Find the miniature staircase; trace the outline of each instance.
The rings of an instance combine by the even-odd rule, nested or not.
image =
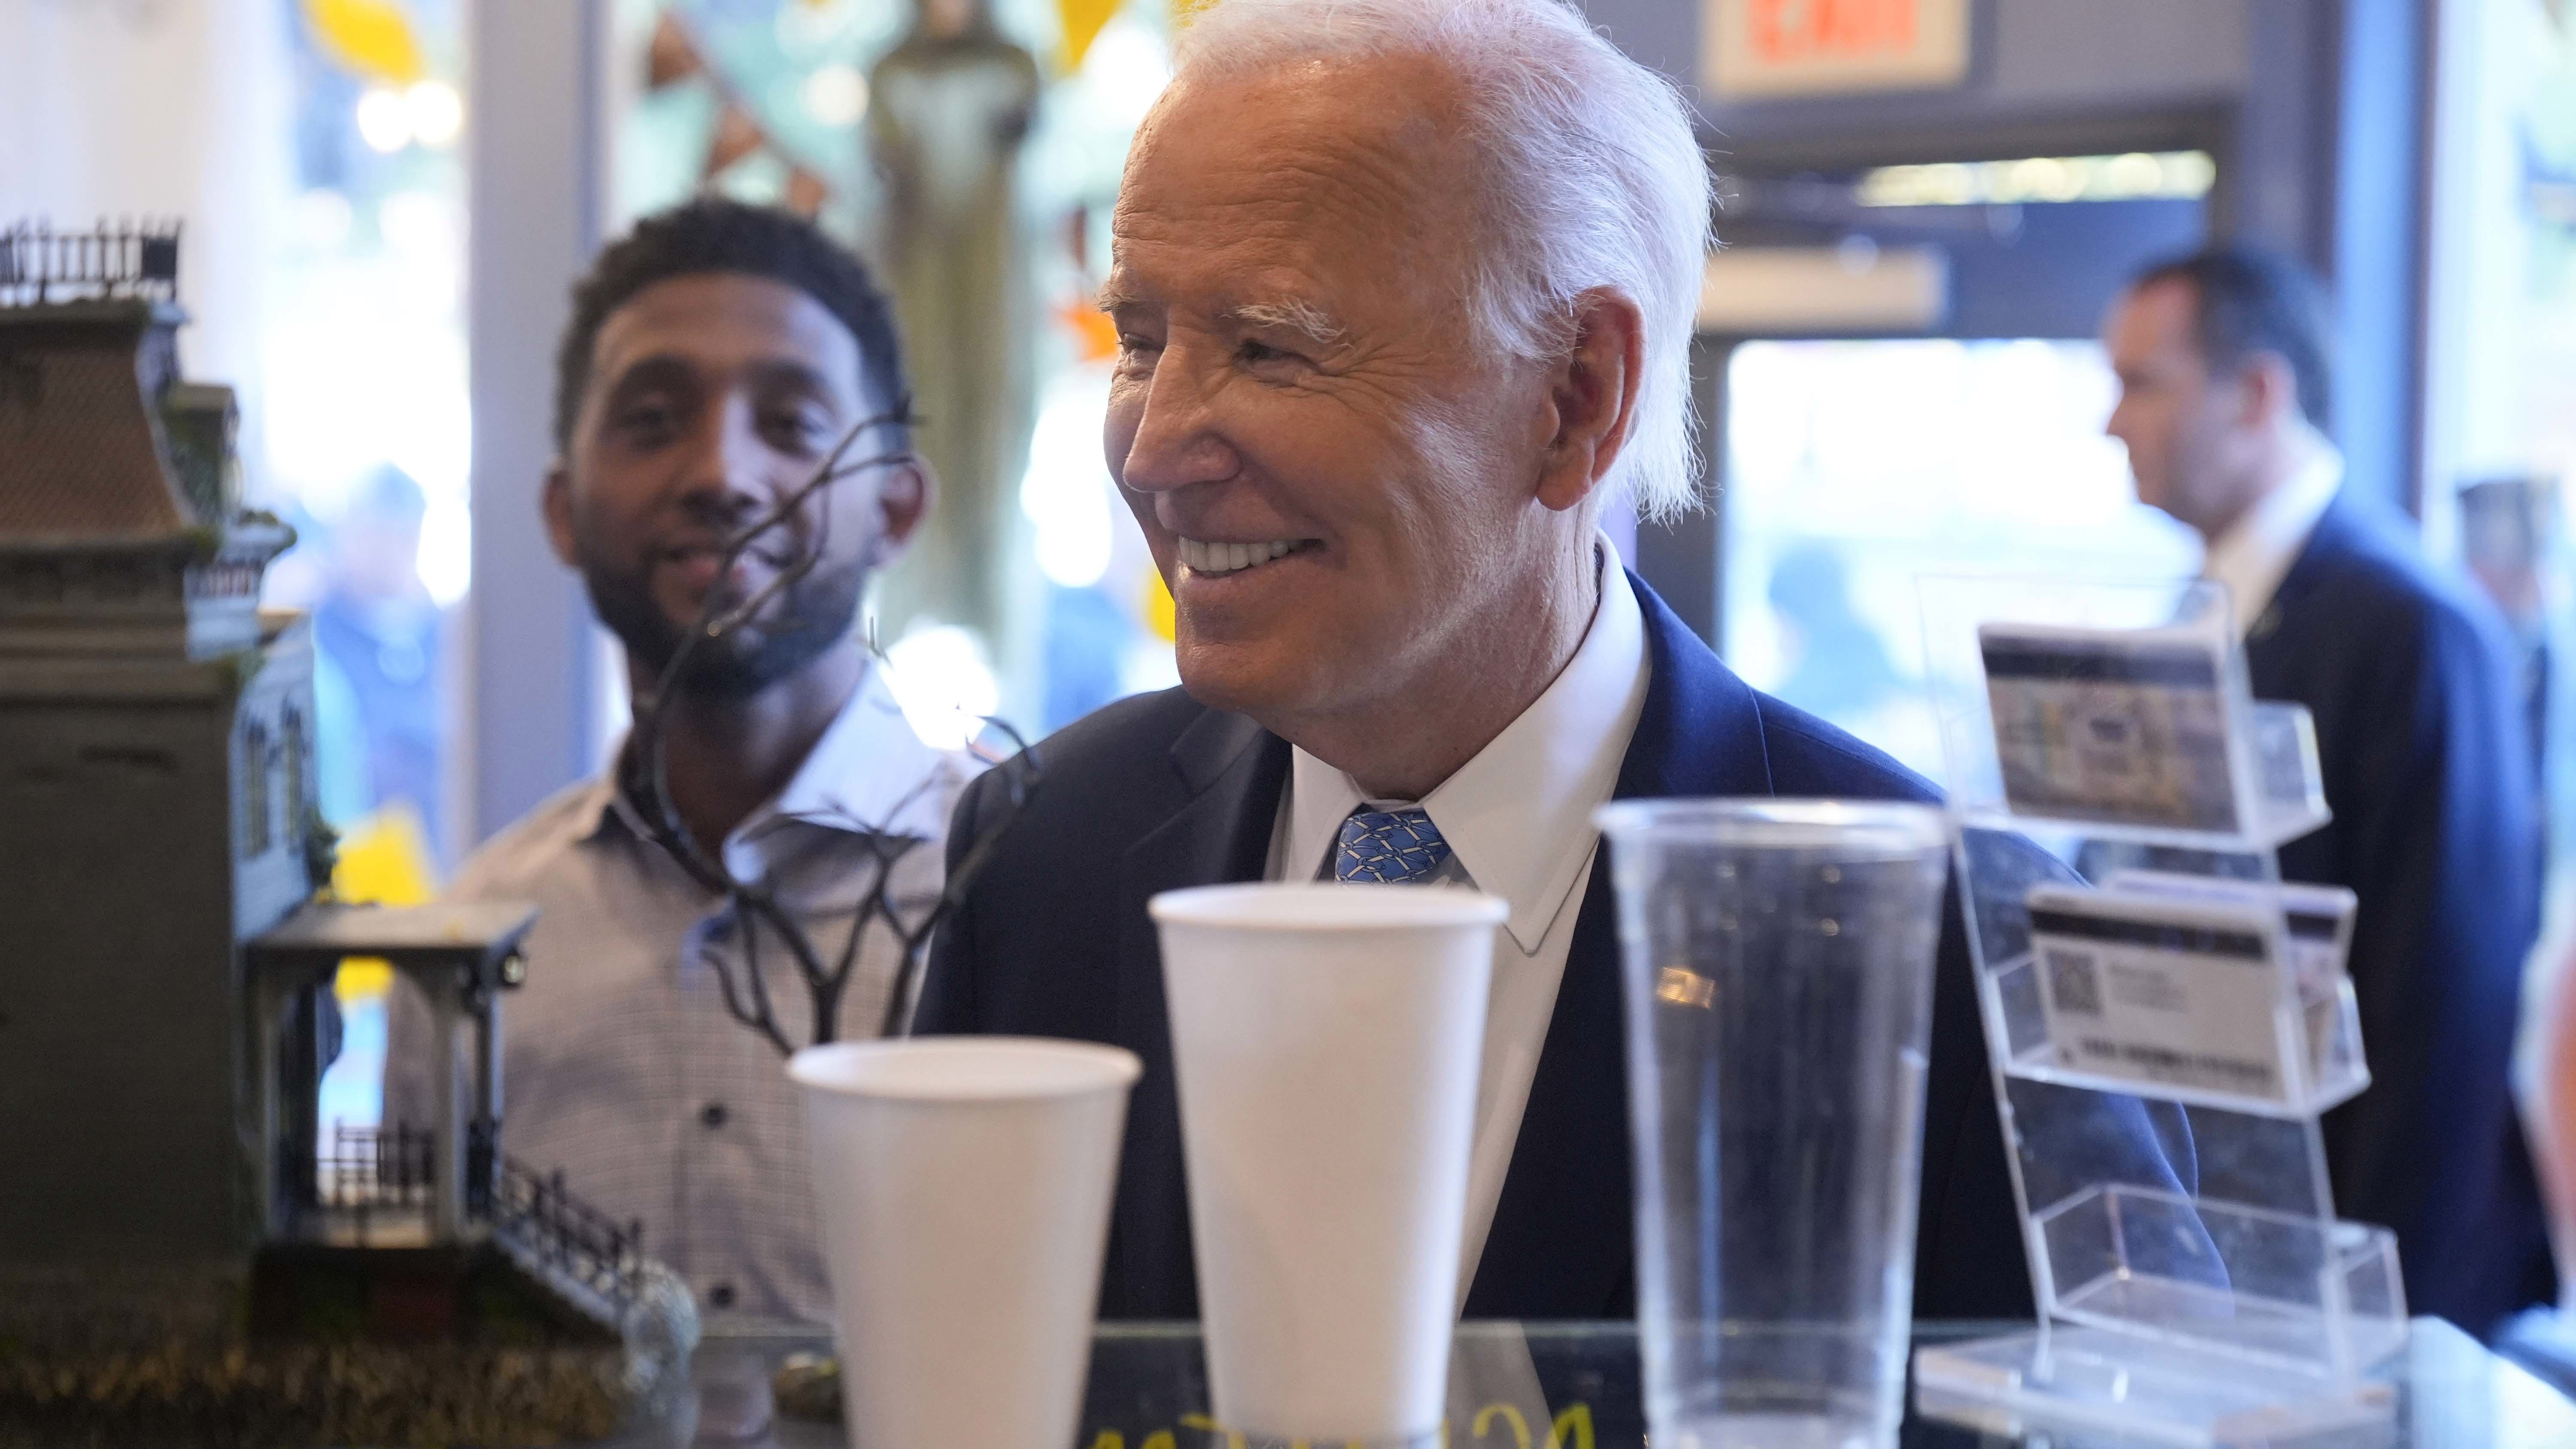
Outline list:
[[[497,1172],[475,1215],[490,1225],[492,1243],[532,1280],[572,1311],[614,1333],[620,1332],[638,1293],[643,1265],[640,1224],[620,1225],[565,1190],[561,1173],[541,1177],[497,1151],[492,1155]]]

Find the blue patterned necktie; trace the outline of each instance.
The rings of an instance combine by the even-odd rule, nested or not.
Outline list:
[[[1341,824],[1334,859],[1335,878],[1342,882],[1405,883],[1428,880],[1448,859],[1452,851],[1424,810],[1378,811],[1362,807],[1354,810]]]

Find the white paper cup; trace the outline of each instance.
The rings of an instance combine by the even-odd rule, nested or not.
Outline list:
[[[1494,930],[1509,909],[1501,899],[1461,889],[1394,885],[1281,884],[1210,887],[1159,894],[1149,905],[1161,933],[1205,1340],[1216,1417],[1236,1432],[1322,1442],[1401,1440],[1437,1429],[1443,1412]]]
[[[1077,1432],[1126,1101],[1141,1068],[1136,1056],[1118,1048],[1066,1041],[985,1037],[873,1041],[808,1048],[789,1060],[788,1075],[804,1089],[825,1259],[834,1291],[849,1434],[858,1449],[975,1445],[1001,1449],[1063,1449]]]

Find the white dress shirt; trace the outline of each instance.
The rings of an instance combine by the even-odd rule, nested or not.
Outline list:
[[[2225,585],[2233,605],[2238,633],[2251,634],[2340,487],[2345,466],[2338,451],[2319,442],[2311,462],[2256,503],[2208,546],[2201,576]]]
[[[672,1267],[710,1308],[822,1321],[830,1309],[806,1164],[802,1112],[775,1046],[729,1014],[700,938],[743,979],[743,943],[728,914],[655,843],[610,774],[566,788],[479,848],[464,864],[449,898],[532,900],[542,911],[526,943],[527,982],[500,999],[504,1056],[503,1151],[542,1173],[562,1169],[568,1190],[618,1221],[642,1219],[647,1252]],[[738,880],[770,879],[830,962],[848,939],[862,888],[876,877],[875,851],[892,837],[911,837],[891,873],[889,897],[908,922],[930,911],[943,884],[945,831],[954,801],[978,768],[970,758],[929,747],[912,731],[878,670],[873,667],[783,790],[727,836],[722,856]],[[425,1124],[429,1089],[426,1004],[399,990],[390,1004],[386,1120]],[[867,931],[838,1018],[843,1039],[875,1036],[900,961],[890,933],[880,925]],[[759,962],[790,1042],[810,1041],[811,1005],[805,986],[772,933],[762,931]]]
[[[1420,802],[1367,797],[1348,774],[1300,749],[1294,750],[1267,873],[1271,880],[1330,878],[1341,822],[1355,808],[1424,809],[1453,852],[1432,881],[1464,883],[1505,899],[1511,912],[1497,932],[1471,1163],[1459,1293],[1470,1287],[1501,1194],[1552,1015],[1598,841],[1591,813],[1611,796],[1646,695],[1649,673],[1640,608],[1609,538],[1596,540],[1601,597],[1578,651],[1548,688],[1495,739]]]

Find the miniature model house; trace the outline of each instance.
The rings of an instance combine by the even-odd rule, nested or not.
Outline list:
[[[517,946],[534,909],[510,904],[377,909],[329,902],[330,839],[316,808],[311,643],[302,617],[258,609],[260,578],[292,531],[240,505],[230,389],[182,381],[177,363],[176,230],[52,234],[23,226],[0,234],[0,1105],[0,1295],[0,1441],[21,1430],[99,1432],[82,1395],[157,1422],[223,1404],[221,1433],[267,1443],[596,1435],[672,1383],[695,1326],[684,1286],[641,1255],[641,1225],[608,1223],[547,1175],[502,1155],[497,994],[518,982]],[[320,1139],[317,1086],[337,1047],[331,976],[349,956],[386,958],[428,994],[442,1045],[466,1065],[428,1124]],[[137,1390],[116,1365],[138,1350],[166,1368],[168,1381]],[[318,1392],[332,1374],[362,1376],[372,1397]],[[498,1373],[500,1356],[544,1352],[543,1372]]]

